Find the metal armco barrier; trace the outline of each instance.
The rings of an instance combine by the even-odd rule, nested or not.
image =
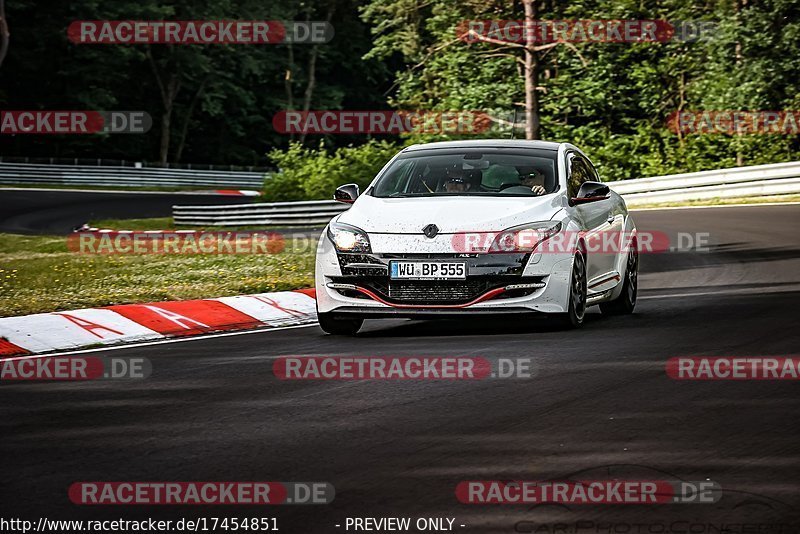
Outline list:
[[[309,226],[326,224],[336,215],[346,210],[350,206],[334,201],[321,201],[288,202],[280,203],[259,203],[236,205],[202,206],[173,206],[173,215],[175,224],[190,225],[217,226],[270,225],[281,226]]]
[[[197,186],[238,189],[261,189],[267,173],[261,172],[193,170],[189,169],[147,168],[104,166],[44,165],[30,164],[0,163],[0,184],[47,185],[151,187],[170,187]]]
[[[732,198],[795,194],[800,194],[800,162],[783,163],[725,169],[613,182],[608,184],[613,190],[623,196],[628,206],[669,202],[678,202],[719,198]]]
[[[771,195],[800,194],[800,162],[793,162],[665,176],[614,182],[608,184],[612,189],[624,197],[628,206],[718,198],[753,197]],[[175,224],[213,226],[268,225],[285,226],[306,226],[327,224],[335,215],[348,209],[347,205],[332,201],[307,201],[303,202],[263,203],[236,205],[206,206],[172,206]]]

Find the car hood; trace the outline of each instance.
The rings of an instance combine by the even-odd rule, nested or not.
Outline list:
[[[349,210],[340,215],[339,222],[349,224],[371,233],[422,234],[422,229],[429,224],[435,224],[439,229],[439,233],[454,233],[468,231],[494,232],[525,223],[550,220],[561,207],[561,195],[548,195],[544,197],[523,197],[505,196],[499,197],[461,196],[402,198],[378,198],[362,194]]]

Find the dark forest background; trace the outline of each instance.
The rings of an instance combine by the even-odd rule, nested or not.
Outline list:
[[[298,171],[272,193],[284,199],[314,196],[322,172],[326,183],[348,174],[371,173],[380,161],[404,144],[443,136],[285,136],[272,129],[272,116],[284,109],[528,110],[537,116],[536,138],[577,143],[596,161],[605,179],[612,180],[797,159],[799,136],[775,135],[678,135],[667,128],[667,115],[677,110],[800,110],[800,3],[796,0],[582,0],[567,2],[548,0],[322,0],[314,2],[246,0],[4,0],[9,40],[0,71],[0,109],[33,109],[146,110],[154,119],[154,127],[147,135],[87,136],[2,136],[2,157],[100,158],[181,164],[205,164],[274,167]],[[259,20],[330,20],[337,34],[328,44],[195,46],[88,46],[69,43],[66,30],[71,21],[88,19],[185,20],[218,19]],[[535,50],[455,39],[458,24],[469,19],[523,19],[526,13],[540,19],[651,19],[714,22],[716,29],[703,40],[660,43],[591,43],[561,44]]]

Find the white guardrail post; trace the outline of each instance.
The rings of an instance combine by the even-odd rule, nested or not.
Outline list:
[[[750,197],[770,195],[800,194],[800,162],[785,163],[736,168],[613,182],[607,184],[624,198],[629,206],[656,203],[722,198]],[[173,206],[174,223],[183,225],[230,226],[260,225],[269,226],[310,226],[326,224],[336,215],[349,207],[336,201],[315,201],[206,206]]]

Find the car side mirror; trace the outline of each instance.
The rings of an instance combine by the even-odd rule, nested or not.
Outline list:
[[[610,190],[608,186],[602,183],[587,181],[582,184],[576,196],[570,199],[570,203],[571,205],[588,203],[608,199],[610,194]]]
[[[355,202],[360,193],[359,188],[357,184],[346,184],[339,187],[335,190],[334,196],[334,200],[344,203],[351,204]]]

